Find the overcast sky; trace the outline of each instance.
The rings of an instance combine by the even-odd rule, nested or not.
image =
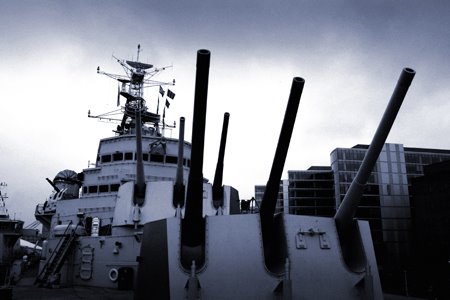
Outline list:
[[[95,160],[99,139],[110,136],[116,125],[87,118],[87,111],[97,114],[115,109],[117,82],[95,73],[98,65],[107,72],[118,73],[122,71],[111,55],[126,59],[136,58],[137,43],[142,47],[141,60],[158,66],[173,65],[160,79],[176,79],[175,98],[166,114],[167,122],[186,116],[186,137],[190,142],[195,76],[196,50],[205,48],[211,51],[205,150],[204,176],[213,180],[224,111],[231,113],[225,161],[224,183],[236,187],[244,200],[253,197],[255,185],[267,182],[293,77],[300,76],[306,80],[283,177],[287,178],[287,170],[301,170],[313,165],[330,165],[330,151],[338,147],[350,147],[359,143],[369,143],[403,67],[414,68],[417,73],[387,141],[411,147],[450,149],[450,102],[450,1],[255,1],[38,1],[18,1],[0,0],[0,127],[0,180],[8,183],[8,204],[11,214],[32,223],[35,205],[43,203],[52,189],[44,179],[54,177],[59,170],[70,169],[80,172]],[[149,107],[155,111],[157,91],[148,91],[146,99]],[[177,129],[171,135],[177,137]]]

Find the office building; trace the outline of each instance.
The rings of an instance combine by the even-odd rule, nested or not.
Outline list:
[[[450,150],[415,148],[405,147],[401,144],[392,144],[386,143],[382,150],[367,184],[356,214],[357,218],[369,221],[383,288],[390,291],[400,293],[407,280],[405,273],[412,260],[412,215],[415,209],[411,202],[410,191],[412,179],[424,174],[424,167],[429,164],[444,161],[450,159]],[[367,150],[368,145],[357,145],[352,148],[337,148],[331,152],[331,165],[334,175],[336,202],[337,208],[343,199],[351,183],[357,172]]]
[[[334,216],[336,209],[334,194],[334,187],[333,174],[330,166],[311,166],[308,170],[302,171],[288,171],[288,210],[290,214],[303,215],[324,216],[329,217]]]
[[[450,299],[450,160],[430,165],[424,167],[424,175],[411,180],[411,203],[414,208],[412,215],[413,249],[413,260],[408,270],[409,278],[409,289],[413,292],[418,292],[420,296],[442,299]]]
[[[384,289],[389,292],[406,294],[407,288],[408,271],[414,258],[412,250],[413,230],[413,218],[422,213],[422,207],[417,208],[411,196],[412,182],[414,178],[424,175],[424,169],[427,165],[450,160],[450,150],[417,148],[405,147],[401,144],[385,143],[366,186],[355,217],[369,222],[381,278]],[[281,185],[278,201],[279,207],[284,204],[283,211],[293,214],[298,214],[324,216],[333,216],[339,206],[356,174],[368,148],[368,145],[357,145],[351,148],[337,148],[330,153],[331,167],[312,167],[307,170],[297,171],[288,171],[288,180]],[[281,193],[287,184],[289,193]],[[428,198],[425,194],[422,202],[426,203]],[[265,189],[261,185],[258,190]]]
[[[288,213],[289,204],[288,197],[288,187],[289,183],[288,180],[281,180],[279,189],[277,202],[275,210],[275,213],[284,212],[284,213]],[[259,209],[265,190],[266,186],[264,185],[256,185],[255,188],[255,194],[256,210],[259,211]]]

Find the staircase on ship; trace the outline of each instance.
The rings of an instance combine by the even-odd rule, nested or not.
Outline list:
[[[49,258],[37,277],[34,283],[35,285],[44,286],[50,286],[58,283],[59,272],[65,261],[68,255],[72,249],[75,244],[76,238],[77,237],[76,230],[78,226],[72,227],[72,221],[68,224],[66,229],[60,238],[57,245]]]

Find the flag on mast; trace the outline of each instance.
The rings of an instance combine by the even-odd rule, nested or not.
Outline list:
[[[168,108],[170,107],[170,103],[166,98],[165,106]]]
[[[175,92],[174,94],[169,88],[167,92],[167,97],[168,97],[173,100],[175,96]]]
[[[159,87],[159,93],[160,93],[163,98],[165,93],[165,92],[163,88],[160,86]]]

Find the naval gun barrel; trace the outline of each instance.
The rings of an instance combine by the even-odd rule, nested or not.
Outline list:
[[[274,240],[273,236],[274,232],[274,214],[278,197],[280,182],[293,130],[298,109],[299,104],[305,81],[303,78],[295,77],[293,80],[287,106],[274,158],[270,174],[263,197],[260,208],[260,214],[263,243],[266,258],[271,255],[266,252],[271,252],[270,249],[274,247],[272,244]]]
[[[202,171],[203,167],[205,129],[207,104],[207,99],[210,59],[210,51],[205,49],[197,50],[197,65],[195,86],[194,105],[192,133],[191,164],[188,181],[186,200],[185,216],[183,220],[182,231],[182,244],[192,247],[201,245],[204,240],[203,205],[203,175]]]
[[[227,111],[224,115],[222,131],[218,159],[216,167],[214,180],[212,189],[213,195],[213,204],[216,209],[223,205],[224,201],[223,196],[223,192],[222,183],[223,179],[224,159],[227,134],[230,114]]]
[[[274,215],[276,204],[278,197],[279,187],[283,169],[290,142],[302,91],[305,82],[303,78],[295,77],[293,80],[286,110],[276,150],[270,174],[262,200],[260,210],[260,214],[262,223],[270,223]]]
[[[140,206],[144,203],[145,199],[145,192],[146,186],[145,182],[143,161],[142,144],[142,132],[141,109],[142,109],[141,105],[138,105],[135,112],[135,119],[136,141],[136,183],[135,188],[134,203]],[[141,100],[137,102],[142,103]]]
[[[396,86],[371,143],[366,153],[361,165],[344,198],[339,208],[334,217],[337,227],[340,232],[347,230],[352,223],[354,217],[365,186],[380,154],[387,137],[415,74],[415,70],[408,68],[404,68],[400,76]]]
[[[183,181],[183,177],[184,149],[184,138],[185,122],[185,118],[181,116],[180,121],[178,148],[178,163],[177,167],[176,180],[174,188],[174,193],[173,204],[175,208],[180,207],[180,208],[184,206],[185,188]]]
[[[53,187],[56,192],[60,192],[60,189],[55,185],[53,181],[52,181],[48,178],[46,178],[46,181]]]

